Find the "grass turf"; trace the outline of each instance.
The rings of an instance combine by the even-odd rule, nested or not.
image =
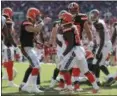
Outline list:
[[[48,87],[49,87],[50,82],[54,68],[55,68],[55,65],[44,64],[42,65],[41,66],[41,86],[43,86],[47,88]],[[14,96],[29,96],[27,95],[31,96],[35,94],[30,94],[22,92],[20,92],[19,93],[18,88],[12,88],[7,86],[7,80],[3,80],[2,83],[2,95],[4,95],[9,96],[7,95]],[[23,78],[24,74],[25,71],[28,66],[29,66],[27,62],[23,63],[15,63],[15,68],[16,68],[18,72],[17,76],[14,80],[15,83],[19,85],[21,82]],[[106,88],[102,87],[100,88],[100,92],[95,95],[115,95],[117,96],[117,81],[115,84],[110,87]],[[84,92],[76,93],[77,94],[80,96],[85,95],[91,95],[91,96],[94,94],[88,93],[86,92],[90,92],[92,87],[87,85],[81,85],[81,89],[82,87],[85,91]],[[48,90],[50,91],[46,91],[45,90],[44,95],[54,95],[54,96],[59,94],[58,92],[53,90]],[[116,72],[117,70],[117,66],[115,67],[109,67],[109,69],[111,73],[112,74]],[[103,81],[103,79],[105,75],[101,73],[101,78]]]

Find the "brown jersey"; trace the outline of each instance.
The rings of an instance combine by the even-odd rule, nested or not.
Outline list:
[[[80,37],[81,40],[82,38],[82,34],[84,26],[85,21],[89,20],[88,19],[87,15],[86,14],[78,13],[74,18],[74,23],[77,27],[79,31]]]
[[[21,25],[20,38],[21,46],[24,47],[33,47],[34,45],[33,46],[33,41],[35,34],[34,32],[29,32],[24,28],[29,25],[32,26],[34,26],[32,23],[26,20],[24,21],[23,21]]]
[[[4,36],[3,35],[4,39],[4,44],[8,47],[12,46],[12,45],[16,46],[16,44],[13,38],[14,38],[12,35],[13,27],[13,23],[12,19],[8,18],[6,18],[6,23],[5,21],[6,25],[6,31],[5,29],[6,33],[5,31],[6,34],[3,34]]]

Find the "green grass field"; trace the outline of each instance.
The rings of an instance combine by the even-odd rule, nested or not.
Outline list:
[[[53,70],[55,67],[54,63],[53,65],[42,64],[44,65],[41,65],[41,86],[45,87],[49,87],[49,84],[52,76]],[[5,95],[6,93],[6,96],[10,95],[11,96],[29,96],[27,95],[31,96],[35,94],[31,94],[20,92],[19,93],[18,88],[12,88],[7,86],[7,80],[3,80],[2,83],[2,95]],[[23,78],[24,74],[25,71],[28,66],[28,63],[15,63],[15,68],[16,68],[18,72],[17,76],[14,81],[15,83],[19,85],[21,82]],[[115,84],[108,88],[100,88],[100,92],[95,95],[110,95],[108,96],[112,95],[116,95],[117,96],[117,81]],[[86,89],[86,91],[78,93],[77,92],[78,96],[86,95],[88,95],[92,96],[92,94],[88,94],[87,92],[91,91],[92,87],[87,85],[81,85],[81,89],[82,87],[85,91]],[[43,93],[46,95],[54,95],[54,96],[58,95],[58,92],[56,92],[53,90],[49,91]],[[117,66],[113,67],[109,67],[109,69],[111,73],[115,73],[117,70]],[[104,76],[105,75],[101,73],[101,78],[103,81]]]

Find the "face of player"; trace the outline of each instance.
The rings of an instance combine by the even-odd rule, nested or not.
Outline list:
[[[39,20],[40,16],[38,14],[35,19],[32,19],[32,23],[35,23],[39,21],[40,19]]]
[[[79,13],[79,11],[77,10],[73,10],[69,9],[68,11],[74,16],[77,16],[75,15]]]

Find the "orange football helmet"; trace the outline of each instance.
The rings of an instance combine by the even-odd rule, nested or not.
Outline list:
[[[60,19],[67,23],[72,23],[73,22],[73,18],[72,14],[71,14],[67,12],[65,13],[64,13],[60,15],[59,14],[59,19]]]
[[[27,12],[27,18],[29,18],[33,20],[36,20],[40,15],[40,10],[39,10],[36,8],[29,8]]]
[[[13,10],[9,7],[5,7],[7,8],[3,8],[2,13],[2,15],[4,15],[8,17],[8,18],[12,18],[13,14]]]

